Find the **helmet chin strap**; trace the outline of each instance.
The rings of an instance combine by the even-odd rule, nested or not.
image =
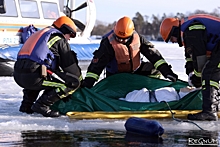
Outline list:
[[[179,45],[179,47],[182,47],[183,46],[180,34],[177,39],[177,41]]]
[[[183,46],[181,38],[181,20],[179,20],[179,26],[178,30],[179,28],[178,33],[177,41],[179,45],[179,47],[182,47]]]
[[[127,40],[128,41],[124,43],[124,45],[129,46],[130,45],[132,41],[133,35]]]

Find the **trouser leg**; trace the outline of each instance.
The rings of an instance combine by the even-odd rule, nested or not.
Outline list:
[[[217,52],[212,55],[211,58],[204,66],[202,74],[202,112],[200,112],[196,114],[190,114],[188,115],[188,119],[193,120],[218,120],[218,116],[217,116],[219,101],[220,100],[219,95],[220,97],[219,90],[220,71],[220,69],[218,66],[220,62],[220,54],[219,56],[220,50],[216,50]]]
[[[217,87],[212,87],[212,85],[210,88],[206,90],[206,89],[202,91],[203,99],[203,103],[202,108],[204,112],[213,113],[214,113],[218,112],[219,98],[220,94],[219,96],[219,89],[215,88]]]
[[[77,89],[79,88],[80,84],[79,78],[74,75],[67,73],[65,74],[57,72],[58,76],[62,78],[65,81],[65,85],[64,83],[57,83],[56,85],[54,81],[45,81],[42,85],[47,87],[47,88],[44,92],[35,103],[32,107],[32,110],[37,113],[39,113],[46,117],[57,117],[60,115],[58,111],[51,110],[50,108],[53,104],[61,99],[65,98],[70,95]],[[55,89],[48,89],[48,86],[49,87],[53,87]]]
[[[189,120],[214,120],[214,121],[218,120],[217,111],[218,113],[219,97],[219,90],[214,87],[211,86],[211,87],[202,91],[203,101],[202,108],[202,112],[201,112],[194,114],[189,114],[188,117]]]
[[[44,92],[35,103],[32,107],[32,110],[37,113],[39,113],[46,117],[59,117],[59,115],[60,115],[58,111],[51,110],[50,107],[51,106],[60,99],[55,90],[53,89],[51,90],[45,90]]]
[[[33,110],[31,108],[33,104],[36,100],[40,91],[36,90],[23,89],[23,99],[21,103],[21,105],[19,109],[20,112],[28,113],[29,114],[33,113]]]

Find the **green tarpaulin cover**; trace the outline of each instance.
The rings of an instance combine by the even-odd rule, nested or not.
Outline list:
[[[126,96],[130,92],[134,90],[139,90],[143,88],[146,88],[150,90],[153,90],[164,87],[174,87],[178,92],[182,88],[187,86],[189,83],[182,81],[178,80],[178,81],[174,83],[166,80],[154,78],[133,74],[125,73],[117,74],[104,79],[99,82],[93,87],[91,89],[85,88],[81,88],[72,94],[72,97],[67,102],[59,101],[52,106],[52,109],[57,110],[62,114],[66,114],[68,112],[75,111],[80,112],[107,111],[135,111],[158,110],[169,110],[168,106],[162,102],[161,103],[157,102],[152,103],[138,102],[131,102],[120,100],[118,99]],[[202,110],[202,98],[201,91],[195,91],[190,93],[178,101],[172,101],[168,103],[172,110]]]

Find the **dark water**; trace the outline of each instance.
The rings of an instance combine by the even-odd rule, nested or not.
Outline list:
[[[97,130],[93,131],[72,131],[68,132],[62,131],[24,131],[17,134],[13,136],[19,135],[19,139],[15,140],[12,136],[14,134],[7,136],[12,138],[3,137],[3,140],[0,138],[0,147],[9,146],[44,147],[104,147],[174,147],[197,146],[211,146],[213,147],[218,146],[219,136],[219,132],[199,131],[184,131],[186,132],[178,131],[165,131],[161,137],[149,137],[141,135],[129,133],[125,131],[105,130]],[[4,135],[0,133],[0,136]],[[195,145],[189,145],[193,143]],[[189,138],[191,140],[189,143]]]

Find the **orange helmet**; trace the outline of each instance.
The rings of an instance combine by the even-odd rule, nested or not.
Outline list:
[[[178,18],[167,18],[165,19],[164,19],[160,26],[160,33],[165,42],[168,42],[171,36],[173,29],[174,26],[179,27],[179,23],[180,23]]]
[[[132,20],[128,17],[123,17],[119,19],[116,24],[114,28],[114,31],[115,35],[121,38],[127,38],[131,36],[132,36],[132,35],[134,31],[134,25]]]
[[[72,34],[70,35],[73,39],[76,35],[76,28],[75,24],[69,17],[65,16],[63,16],[59,17],[56,21],[54,21],[53,25],[64,34]]]

